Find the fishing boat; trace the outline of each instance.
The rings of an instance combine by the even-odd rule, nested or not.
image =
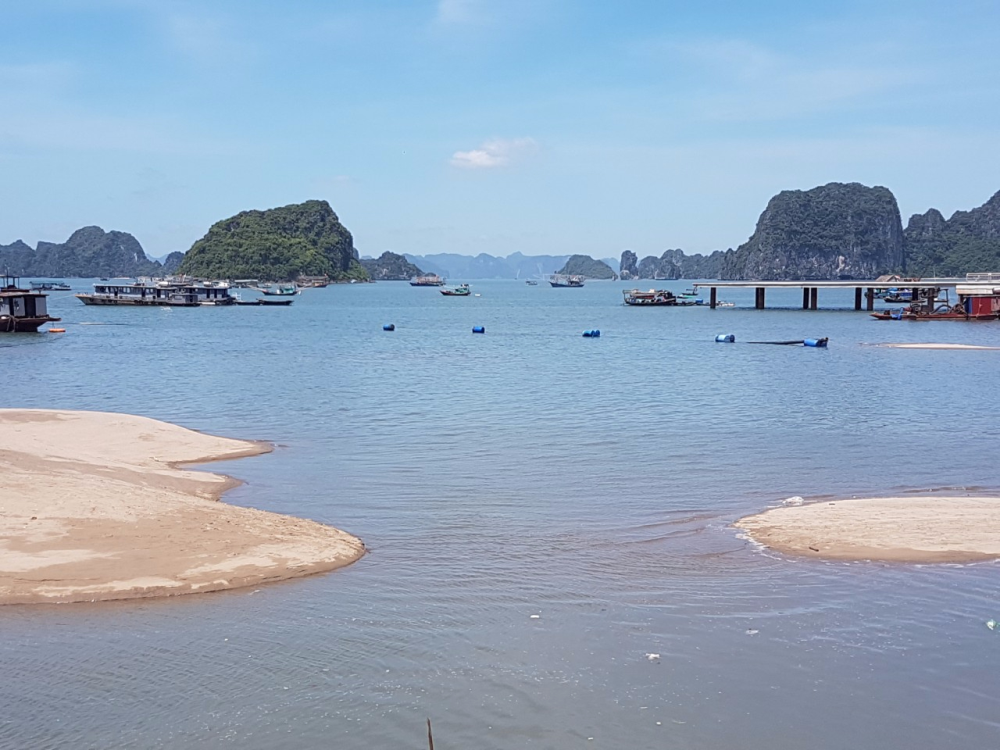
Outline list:
[[[877,320],[995,320],[1000,319],[1000,287],[992,284],[972,283],[955,286],[959,301],[952,306],[945,290],[943,298],[939,289],[927,289],[915,303],[903,308],[888,309],[870,314]]]
[[[623,290],[624,304],[631,306],[677,306],[677,298],[673,293],[668,290],[653,290],[643,291],[636,289],[631,290]]]
[[[571,275],[555,274],[550,277],[549,282],[552,287],[561,288],[575,288],[584,286],[584,277],[580,275]]]
[[[258,291],[261,291],[264,295],[271,296],[293,296],[299,293],[299,289],[293,284],[291,285],[279,285],[259,288]]]
[[[31,289],[35,291],[71,291],[71,287],[64,282],[44,282],[32,281],[30,284]]]
[[[632,290],[623,290],[624,304],[631,306],[691,306],[700,303],[700,300],[696,300],[679,297],[669,290],[657,290],[651,289],[647,291],[634,289]]]
[[[452,288],[444,288],[440,289],[440,294],[447,296],[470,296],[470,288],[468,284],[462,284]]]
[[[37,290],[18,288],[19,281],[16,277],[5,275],[1,277],[4,283],[0,288],[0,333],[36,332],[41,325],[51,322],[57,322],[61,319],[47,314],[47,295]]]
[[[434,274],[430,274],[413,278],[409,282],[411,286],[422,286],[437,287],[445,285],[445,279]]]

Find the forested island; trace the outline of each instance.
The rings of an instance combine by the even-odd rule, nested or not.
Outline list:
[[[613,279],[618,277],[615,271],[605,262],[593,259],[589,256],[579,254],[571,256],[557,273],[568,275],[578,275],[593,279]]]
[[[378,259],[362,258],[360,262],[372,280],[408,280],[415,277],[424,275],[424,271],[401,255],[386,250]]]
[[[270,281],[289,281],[301,276],[326,276],[335,281],[368,280],[368,275],[360,261],[351,235],[325,200],[311,200],[303,203],[265,210],[249,210],[217,222],[189,250],[179,268],[180,273],[201,278],[218,278],[225,279],[248,278]]]
[[[807,279],[874,278],[886,272],[920,276],[959,276],[969,272],[1000,271],[1000,191],[980,207],[956,212],[947,220],[936,208],[911,216],[904,230],[896,200],[889,188],[851,183],[832,183],[811,189],[782,191],[769,201],[748,240],[735,249],[690,255],[677,248],[639,259],[634,250],[623,251],[620,262],[583,255],[526,256],[517,251],[505,257],[444,253],[422,256],[384,252],[379,258],[360,260],[351,235],[326,201],[314,200],[273,209],[245,211],[216,223],[184,254],[174,251],[161,262],[149,258],[133,235],[89,225],[74,232],[64,243],[38,242],[36,249],[20,240],[0,247],[0,272],[35,278],[162,276],[177,272],[203,278],[287,281],[302,276],[328,276],[331,280],[406,279],[426,272],[452,278],[532,278],[555,272],[614,279],[617,264],[621,279]]]
[[[916,276],[960,276],[969,272],[1000,271],[1000,192],[982,206],[968,211],[957,211],[948,221],[935,209],[912,216],[904,230],[895,196],[886,187],[869,187],[856,183],[832,183],[804,191],[783,191],[771,199],[761,215],[753,235],[735,250],[717,251],[707,256],[685,256],[681,250],[669,250],[659,258],[651,256],[639,261],[633,251],[624,251],[621,261],[621,278],[641,279],[714,278],[738,280],[752,279],[773,280],[875,278],[884,273],[903,273]]]

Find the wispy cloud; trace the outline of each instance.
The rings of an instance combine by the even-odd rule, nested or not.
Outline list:
[[[936,79],[935,72],[919,62],[889,55],[877,44],[866,46],[860,43],[848,50],[840,46],[832,55],[824,53],[821,44],[818,50],[778,50],[741,39],[703,38],[691,40],[658,40],[640,45],[640,55],[647,61],[664,67],[672,84],[688,90],[686,98],[688,111],[704,119],[723,121],[746,120],[775,120],[813,115],[844,107],[879,105],[889,96]]]
[[[254,47],[238,36],[239,23],[237,18],[201,13],[194,14],[185,12],[168,14],[160,21],[164,33],[169,43],[176,51],[198,63],[206,62],[232,64],[246,59],[254,54]]]
[[[514,161],[534,153],[538,150],[538,143],[532,138],[526,137],[511,139],[495,139],[484,142],[479,148],[466,151],[455,151],[450,160],[450,164],[455,167],[467,169],[489,169],[507,166]]]
[[[438,0],[435,19],[437,23],[446,25],[455,24],[465,24],[480,23],[488,18],[488,7],[485,0]]]

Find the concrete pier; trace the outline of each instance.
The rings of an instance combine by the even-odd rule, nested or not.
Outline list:
[[[766,281],[762,280],[740,281],[714,281],[694,283],[693,287],[697,289],[708,287],[710,291],[710,307],[714,310],[717,306],[717,288],[753,288],[755,292],[755,309],[765,309],[766,291],[770,289],[802,288],[802,310],[818,310],[818,289],[854,289],[854,311],[874,311],[875,290],[889,288],[910,289],[915,300],[920,298],[922,290],[926,294],[928,290],[953,289],[960,284],[970,283],[968,279],[948,278],[930,278],[917,281],[839,280]]]

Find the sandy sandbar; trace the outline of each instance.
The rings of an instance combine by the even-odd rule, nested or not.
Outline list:
[[[362,540],[318,522],[216,502],[223,492],[239,482],[220,474],[182,469],[178,465],[236,458],[270,452],[269,444],[211,436],[145,417],[98,412],[0,409],[0,603],[91,601],[183,594],[241,587],[332,570],[354,562],[366,552]]]
[[[838,500],[771,509],[759,514],[740,519],[735,526],[747,532],[754,541],[784,553],[831,559],[888,561],[917,563],[976,562],[1000,557],[1000,497],[911,496]]]

